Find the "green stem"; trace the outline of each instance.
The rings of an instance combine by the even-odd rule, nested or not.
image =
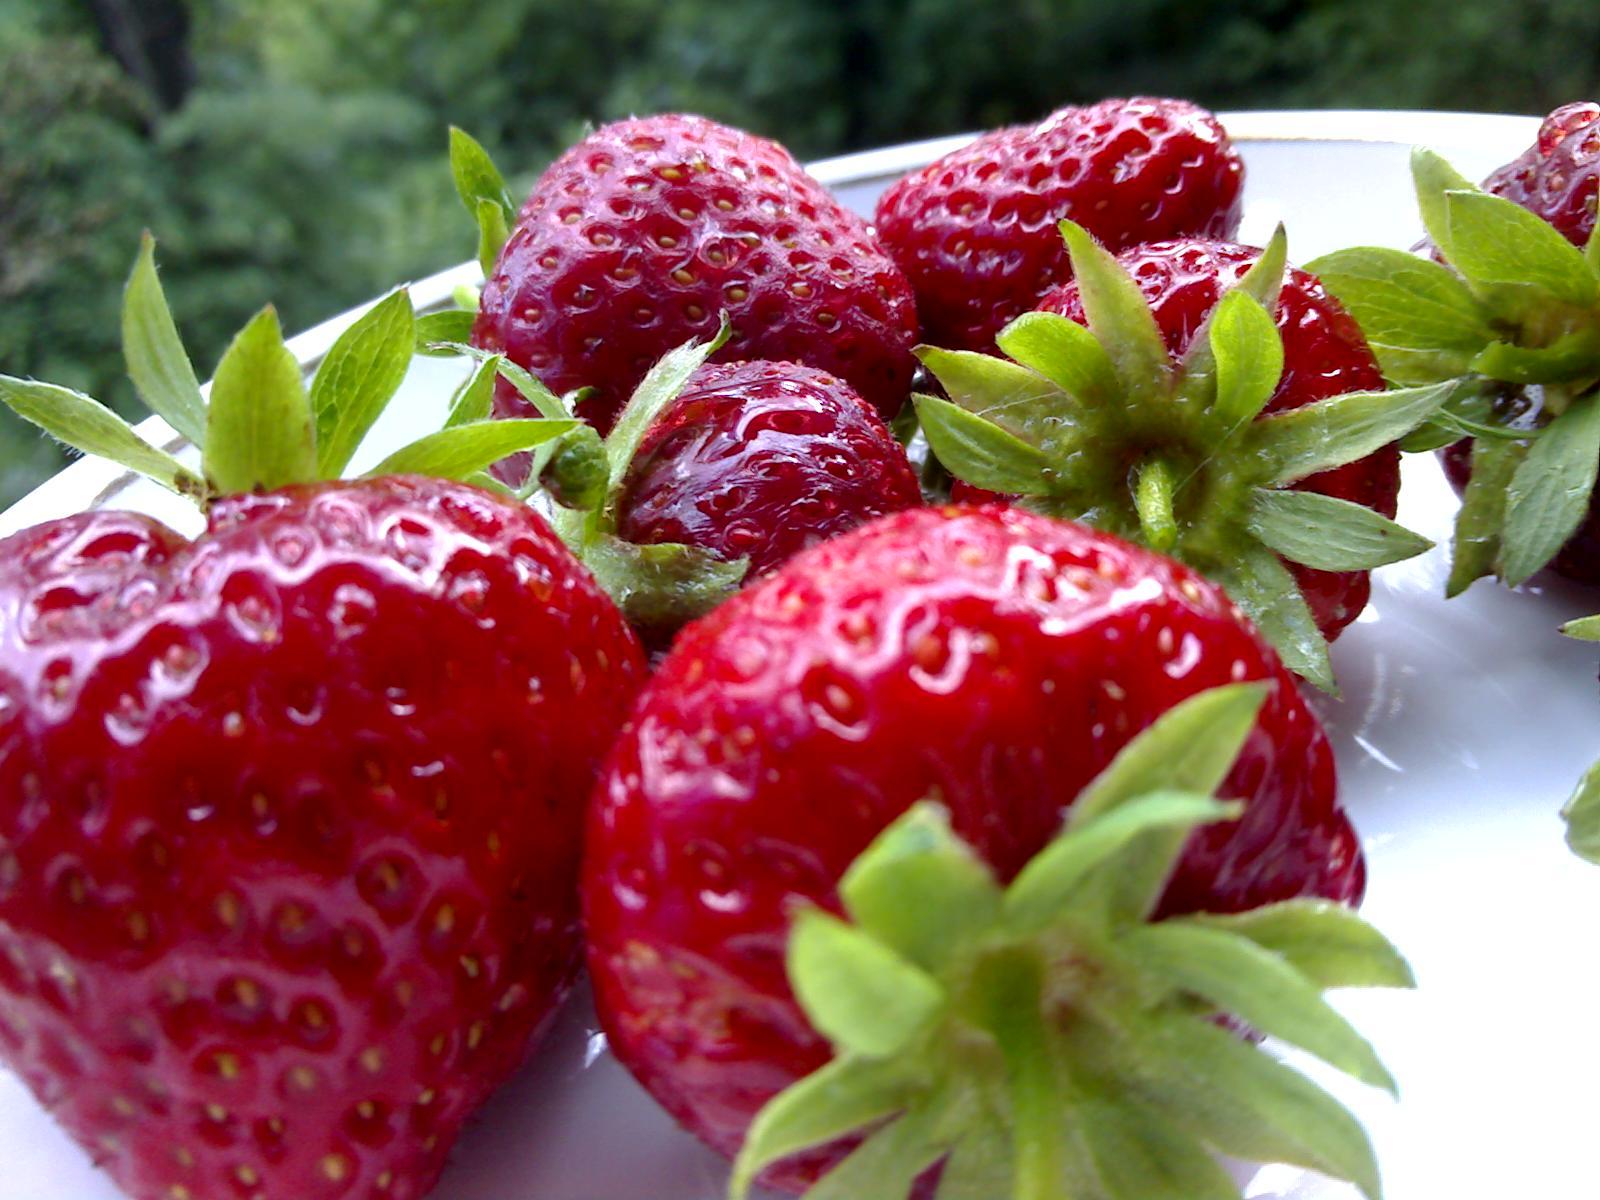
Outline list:
[[[1135,503],[1145,541],[1150,548],[1163,553],[1170,551],[1177,541],[1178,532],[1173,506],[1177,482],[1172,464],[1163,457],[1152,456],[1139,466],[1135,483]]]
[[[1016,949],[993,957],[979,968],[978,987],[983,998],[984,1023],[1002,1049],[1012,1110],[1015,1170],[1013,1200],[1062,1200],[1065,1176],[1062,1156],[1064,1096],[1061,1082],[1057,1076],[1054,1052],[1041,1004],[1043,967],[1035,953]]]

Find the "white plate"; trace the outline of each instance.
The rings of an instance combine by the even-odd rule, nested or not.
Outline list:
[[[1600,608],[1600,597],[1545,578],[1518,594],[1483,582],[1457,602],[1443,602],[1444,549],[1377,573],[1372,606],[1334,647],[1345,700],[1320,704],[1337,745],[1345,798],[1368,849],[1371,883],[1366,913],[1409,953],[1422,985],[1415,994],[1347,993],[1341,1004],[1375,1042],[1401,1083],[1400,1103],[1332,1080],[1376,1139],[1390,1200],[1496,1200],[1600,1196],[1591,1147],[1600,1107],[1600,1039],[1594,1033],[1600,990],[1600,873],[1566,853],[1556,812],[1584,766],[1600,753],[1594,650],[1555,635],[1561,621]],[[528,1070],[496,1099],[463,1141],[435,1200],[713,1200],[721,1194],[722,1164],[674,1125],[606,1054],[581,995]],[[1296,262],[1351,243],[1411,246],[1419,235],[1406,166],[1409,146],[1423,143],[1446,153],[1469,177],[1480,177],[1530,144],[1537,126],[1531,118],[1404,113],[1259,113],[1223,117],[1248,160],[1244,240],[1259,242],[1283,219]],[[118,1200],[115,1192],[11,1077],[0,1074],[0,1200]],[[194,517],[149,484],[126,485],[115,468],[90,460],[73,465],[0,518],[0,533],[107,500],[147,508],[192,530]],[[962,141],[947,139],[830,160],[813,168],[853,206],[867,211],[888,181]],[[370,464],[441,407],[458,370],[448,363],[418,362],[395,412],[364,450]],[[1431,457],[1408,460],[1400,518],[1444,543],[1456,503]],[[1268,1200],[1354,1200],[1355,1191],[1286,1168],[1239,1168],[1249,1196]],[[419,306],[438,305],[476,270],[467,266],[416,285]],[[294,350],[309,364],[325,350],[348,316],[295,339]]]

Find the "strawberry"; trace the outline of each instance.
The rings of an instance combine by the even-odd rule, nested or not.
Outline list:
[[[1172,554],[1225,586],[1296,671],[1326,689],[1334,685],[1326,646],[1367,604],[1370,568],[1421,552],[1431,543],[1394,524],[1399,456],[1390,444],[1437,410],[1446,395],[1442,387],[1389,394],[1358,328],[1311,274],[1287,268],[1281,229],[1265,251],[1197,239],[1137,246],[1114,258],[1071,221],[1062,224],[1077,277],[999,333],[998,346],[1009,357],[925,348],[919,353],[949,398],[915,397],[930,447],[958,480],[957,499],[981,489],[1015,495],[1038,511],[1082,520]]]
[[[919,484],[903,449],[879,416],[845,383],[817,369],[790,363],[751,362],[702,367],[675,401],[651,425],[627,477],[619,504],[619,536],[638,544],[677,542],[700,546],[727,560],[747,558],[751,577],[767,573],[802,548],[844,532],[870,518],[921,504]]]
[[[806,906],[863,917],[851,863],[919,800],[936,798],[977,860],[1003,884],[1032,875],[1085,785],[1104,771],[1142,789],[1178,788],[1239,798],[1232,820],[1189,837],[1175,872],[1161,856],[1122,868],[1144,882],[1139,914],[1232,913],[1306,896],[1354,904],[1364,889],[1363,855],[1336,799],[1335,764],[1325,735],[1288,673],[1221,591],[1179,564],[1082,526],[994,506],[914,510],[887,517],[807,551],[683,632],[644,692],[600,780],[587,834],[583,883],[590,966],[600,1017],[616,1055],[679,1121],[726,1155],[738,1151],[758,1110],[780,1091],[828,1061],[837,1023],[807,1018],[817,995],[849,993],[884,957],[866,953],[792,984],[785,972],[786,937]],[[949,884],[915,870],[884,885],[875,913],[927,951],[953,945],[993,914],[968,877]],[[1118,758],[1143,731],[1188,727],[1174,706],[1228,683],[1229,731],[1186,747],[1166,738],[1133,761]],[[946,1033],[917,1043],[920,1062],[986,1078],[997,1066],[979,1041]],[[820,1144],[912,1104],[909,1092],[885,1091],[850,1119],[816,1120],[786,1150]],[[840,1180],[829,1193],[892,1200],[941,1150],[915,1145],[896,1188]],[[831,1152],[789,1163],[773,1180],[798,1190],[839,1156]],[[884,1020],[899,1022],[920,983],[876,993]],[[999,1088],[966,1119],[983,1138],[1004,1092]],[[1048,967],[1066,997],[1071,969]],[[1278,1154],[1269,1136],[1248,1153]],[[965,1194],[1012,1195],[1004,1184]]]
[[[268,311],[235,339],[204,404],[159,292],[148,244],[131,281],[126,319],[130,372],[151,405],[203,442],[200,474],[149,445],[88,398],[45,384],[0,378],[0,397],[50,429],[203,500],[208,526],[193,542],[142,515],[100,511],[45,523],[0,542],[0,1055],[133,1200],[301,1200],[340,1196],[419,1198],[433,1185],[464,1122],[521,1061],[572,979],[579,951],[576,875],[584,796],[644,673],[639,646],[616,609],[536,513],[487,489],[399,470],[469,472],[576,427],[573,421],[467,423],[421,440],[359,482],[333,479],[405,372],[415,333],[404,293],[385,300],[335,345],[308,393]]]
[[[917,327],[910,287],[862,220],[847,210],[775,143],[696,116],[669,114],[620,121],[591,133],[545,170],[523,207],[488,274],[472,336],[474,346],[504,354],[558,392],[589,389],[577,411],[604,432],[650,366],[671,347],[715,333],[719,312],[727,312],[734,331],[724,359],[793,360],[842,377],[887,418],[899,411],[909,389]],[[476,144],[458,133],[453,151],[460,190],[485,223],[485,254],[501,238],[510,209],[499,177]],[[497,410],[508,415],[528,412],[514,389],[500,389]]]
[[[875,219],[880,238],[911,281],[926,340],[953,349],[991,351],[996,333],[1070,275],[1071,267],[1055,228],[1063,217],[1077,221],[1114,252],[1144,242],[1189,235],[1224,238],[1236,233],[1241,214],[1242,161],[1215,116],[1187,101],[1144,97],[1060,109],[1035,125],[998,129],[897,182],[880,199]]]
[[[1567,105],[1547,118],[1536,145],[1515,162],[1495,172],[1480,190],[1430,150],[1413,153],[1413,177],[1432,258],[1374,246],[1340,251],[1311,264],[1364,328],[1387,378],[1398,385],[1441,384],[1453,389],[1448,404],[1402,448],[1420,452],[1444,449],[1445,469],[1464,497],[1456,522],[1448,596],[1491,574],[1516,587],[1546,567],[1582,582],[1600,583],[1600,509],[1593,492],[1600,461],[1600,239],[1595,232],[1600,105]]]

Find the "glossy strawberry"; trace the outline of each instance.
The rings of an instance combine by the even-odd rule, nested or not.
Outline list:
[[[1233,911],[1301,895],[1355,902],[1364,888],[1361,850],[1336,801],[1335,766],[1327,740],[1288,672],[1218,589],[1174,562],[1079,525],[995,507],[922,509],[891,516],[808,551],[683,632],[645,692],[603,775],[589,824],[584,873],[585,911],[597,1005],[615,1053],[675,1117],[722,1152],[735,1153],[755,1112],[773,1095],[828,1059],[828,1046],[799,1011],[784,971],[785,936],[794,913],[808,901],[837,912],[840,875],[880,832],[918,800],[933,797],[948,808],[954,828],[1006,882],[1058,832],[1063,810],[1129,740],[1184,698],[1228,681],[1266,680],[1266,701],[1221,792],[1246,801],[1242,819],[1195,835],[1165,893],[1163,912]],[[785,1186],[799,1187],[815,1175],[817,1161],[780,1175]]]
[[[778,144],[698,117],[673,114],[619,121],[590,134],[547,169],[522,208],[484,289],[472,341],[533,372],[556,392],[591,388],[579,411],[604,432],[653,362],[675,345],[716,332],[719,312],[728,312],[735,333],[722,358],[793,360],[825,370],[845,380],[887,417],[904,402],[915,363],[910,353],[918,333],[910,287],[862,220],[845,209]],[[514,414],[528,411],[513,389],[500,389],[497,411]]]
[[[749,559],[749,577],[765,574],[803,548],[840,534],[870,518],[921,504],[919,485],[903,449],[879,416],[845,383],[821,371],[793,363],[756,362],[702,367],[675,401],[652,424],[631,468],[619,505],[619,536],[639,544],[674,542],[697,545],[726,560]]]
[[[1331,297],[1316,276],[1291,266],[1285,271],[1273,316],[1282,340],[1284,363],[1279,381],[1262,415],[1292,410],[1334,396],[1382,388],[1384,380],[1357,322]],[[1174,359],[1180,359],[1225,291],[1235,286],[1261,255],[1258,249],[1225,242],[1182,240],[1135,247],[1119,255],[1119,260],[1139,284]],[[1396,515],[1400,482],[1398,449],[1390,444],[1354,462],[1298,480],[1293,488],[1346,500],[1391,518]],[[1324,637],[1332,640],[1365,609],[1370,593],[1369,571],[1323,571],[1290,561],[1289,567]],[[1077,285],[1069,283],[1044,297],[1038,308],[1087,323]]]
[[[1214,115],[1186,101],[1142,97],[1061,109],[1036,124],[992,131],[893,185],[879,201],[875,222],[882,241],[912,282],[926,341],[952,349],[992,350],[995,333],[1070,276],[1070,263],[1055,227],[1062,218],[1074,219],[1114,252],[1139,243],[1187,235],[1226,238],[1238,231],[1244,164]]]
[[[1597,195],[1600,191],[1600,104],[1580,101],[1557,108],[1544,119],[1535,142],[1522,156],[1491,173],[1483,185],[1486,192],[1507,198],[1543,218],[1575,245],[1584,246],[1596,226]]]
[[[203,401],[161,293],[148,241],[130,279],[124,324],[130,374],[154,408],[201,446],[198,470],[147,443],[92,399],[52,385],[0,376],[0,399],[69,442],[104,453],[201,502],[207,528],[192,542],[143,515],[103,511],[47,522],[0,542],[0,1055],[133,1200],[305,1200],[378,1196],[417,1200],[433,1185],[465,1121],[524,1057],[578,966],[577,862],[586,795],[644,672],[639,645],[618,611],[540,517],[514,499],[416,470],[468,473],[580,427],[576,420],[464,421],[401,449],[361,482],[335,479],[403,377],[417,339],[404,292],[383,300],[335,342],[308,391],[268,309],[237,335]]]

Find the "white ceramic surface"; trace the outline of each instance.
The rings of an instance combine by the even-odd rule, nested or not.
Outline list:
[[[1517,594],[1485,582],[1448,606],[1442,598],[1445,552],[1378,571],[1372,606],[1334,647],[1345,699],[1319,703],[1337,744],[1345,798],[1367,846],[1371,883],[1366,913],[1409,953],[1422,985],[1414,994],[1348,993],[1340,1001],[1386,1057],[1403,1089],[1399,1103],[1329,1079],[1367,1123],[1378,1146],[1389,1200],[1564,1200],[1600,1196],[1591,1144],[1600,1114],[1600,1039],[1593,1034],[1600,979],[1600,873],[1566,853],[1556,812],[1584,766],[1600,753],[1595,650],[1556,636],[1561,621],[1600,608],[1600,597],[1545,578]],[[714,1200],[721,1191],[722,1165],[672,1124],[606,1054],[581,994],[529,1068],[495,1101],[462,1143],[436,1200]],[[1412,245],[1419,235],[1405,166],[1410,145],[1430,144],[1477,178],[1530,143],[1537,125],[1531,119],[1407,113],[1252,113],[1224,117],[1248,159],[1244,239],[1260,241],[1283,219],[1297,262],[1350,243]],[[10,1076],[0,1074],[0,1200],[117,1200],[116,1194]],[[81,461],[0,518],[0,533],[108,498],[195,524],[151,485],[120,486],[115,468]],[[830,160],[814,169],[852,205],[866,210],[889,179],[959,142],[957,138]],[[420,360],[394,412],[361,456],[369,463],[403,439],[406,425],[440,409],[457,369]],[[1443,542],[1456,504],[1431,457],[1407,463],[1401,520]],[[1287,1168],[1238,1168],[1255,1200],[1354,1200],[1355,1191]],[[476,269],[461,268],[416,285],[418,304],[437,304]],[[342,325],[335,321],[296,340],[296,353],[314,362]]]

